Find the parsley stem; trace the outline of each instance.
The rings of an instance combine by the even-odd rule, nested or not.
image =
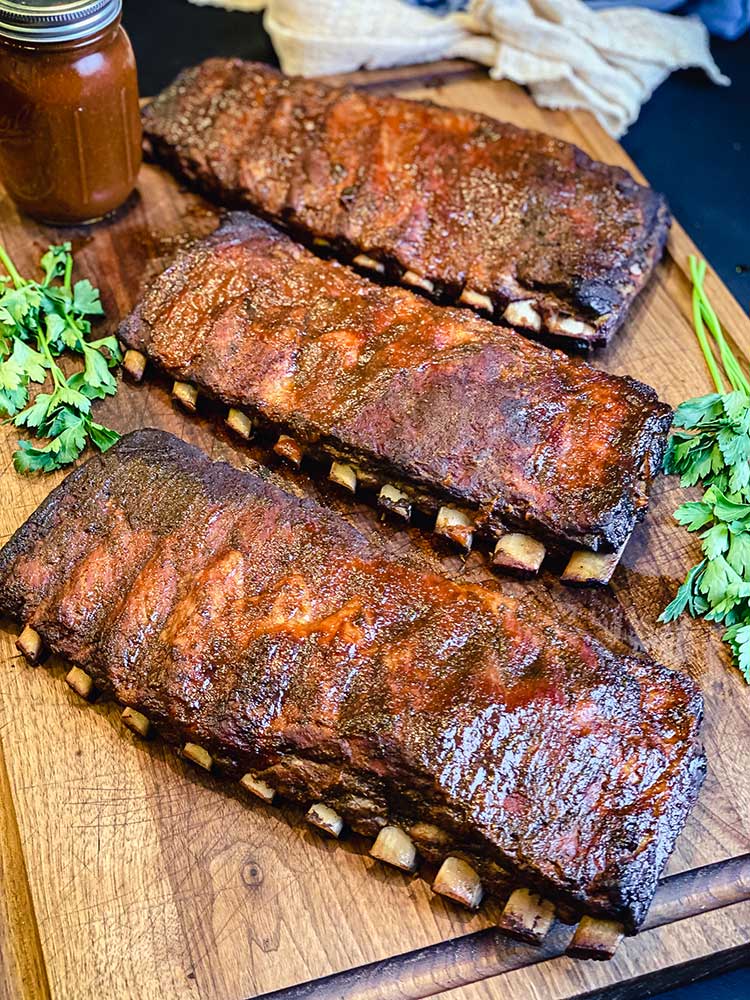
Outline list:
[[[734,390],[739,390],[750,396],[750,382],[743,372],[740,364],[727,342],[717,316],[706,293],[703,285],[706,269],[706,261],[698,261],[692,254],[689,259],[691,276],[693,283],[693,313],[696,332],[718,391],[723,394],[724,390],[717,380],[718,369],[705,332],[706,325],[718,347],[720,358],[727,378]],[[696,302],[700,312],[696,314]]]
[[[725,394],[725,388],[720,371],[707,337],[701,307],[700,286],[696,258],[691,254],[689,259],[691,276],[693,282],[692,301],[692,309],[695,332],[717,392],[721,394]]]
[[[12,280],[16,288],[19,289],[25,285],[24,281],[21,277],[4,247],[0,243],[0,260],[6,269]]]
[[[73,263],[73,258],[71,253],[68,253],[66,257],[64,279],[64,288],[69,298],[71,291],[71,279]]]
[[[64,375],[55,361],[50,350],[47,337],[43,331],[40,325],[37,330],[36,337],[38,347],[48,363],[48,366],[56,391],[64,384]],[[49,325],[49,316],[46,320],[47,329]]]

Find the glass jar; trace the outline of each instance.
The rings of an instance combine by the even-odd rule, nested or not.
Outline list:
[[[123,0],[0,0],[0,179],[20,209],[35,218],[50,224],[79,224],[98,220],[120,206],[134,189],[141,158],[141,133],[136,66],[130,42],[120,23]]]

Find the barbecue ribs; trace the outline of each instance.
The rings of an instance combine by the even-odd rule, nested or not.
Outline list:
[[[270,799],[275,792],[314,806],[310,820],[336,833],[344,822],[369,837],[384,831],[379,856],[395,857],[382,843],[397,840],[396,863],[412,848],[435,862],[451,857],[442,879],[480,877],[487,889],[505,895],[521,885],[553,901],[569,920],[586,913],[619,921],[632,933],[647,911],[657,880],[703,779],[705,762],[698,740],[702,701],[692,681],[640,655],[616,655],[586,635],[539,616],[493,589],[459,583],[390,558],[349,524],[312,501],[295,497],[253,474],[211,461],[198,450],[163,432],[142,429],[69,475],[0,551],[0,607],[75,665],[69,683],[87,697],[94,687],[127,707],[124,719],[141,732],[150,724],[194,761]]]
[[[144,110],[143,121],[147,152],[206,194],[231,207],[249,207],[347,260],[378,271],[388,280],[415,285],[441,301],[468,304],[530,334],[589,346],[609,340],[661,255],[670,224],[664,198],[639,184],[624,170],[596,162],[573,145],[475,113],[284,76],[268,66],[231,59],[211,59],[185,72]]]
[[[248,436],[251,422],[283,432],[283,446],[331,460],[349,476],[348,487],[390,485],[379,501],[406,517],[413,506],[436,518],[437,529],[468,547],[475,530],[499,541],[495,560],[502,568],[536,571],[547,545],[611,553],[623,545],[646,509],[648,480],[659,468],[671,415],[650,388],[630,378],[617,377],[523,339],[464,310],[439,307],[404,289],[378,286],[337,262],[322,260],[268,224],[246,213],[233,213],[218,230],[183,253],[151,284],[140,304],[120,329],[120,338],[174,378],[231,407],[230,422]]]

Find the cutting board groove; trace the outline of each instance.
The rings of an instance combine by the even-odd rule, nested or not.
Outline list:
[[[432,895],[425,880],[385,869],[368,857],[363,840],[323,841],[303,826],[299,809],[256,806],[192,769],[157,742],[141,743],[120,727],[117,706],[77,702],[62,682],[65,667],[54,659],[38,670],[25,666],[13,645],[17,627],[0,622],[0,794],[5,804],[0,823],[0,998],[69,1000],[160,998],[230,1000],[282,990],[289,997],[413,998],[445,991],[452,1000],[476,1000],[503,995],[526,997],[646,996],[653,989],[735,961],[747,948],[749,914],[750,780],[746,757],[750,719],[748,694],[712,627],[687,621],[660,628],[655,620],[697,554],[696,542],[672,522],[671,513],[684,496],[673,480],[659,481],[649,518],[636,532],[609,591],[569,592],[549,573],[537,583],[499,582],[540,610],[589,629],[615,646],[640,648],[695,677],[705,693],[709,777],[669,866],[654,913],[666,919],[623,944],[612,963],[574,962],[559,954],[570,930],[558,925],[542,951],[509,942],[491,929],[499,910],[491,903],[471,915]],[[8,198],[0,199],[0,236],[22,270],[30,270],[48,242],[73,239],[78,273],[100,285],[110,327],[130,309],[144,280],[161,268],[186,234],[201,235],[215,226],[216,210],[148,165],[126,210],[92,230],[54,231],[18,217]],[[201,446],[212,455],[239,463],[269,462],[280,480],[333,506],[394,553],[410,551],[449,574],[477,581],[495,580],[479,552],[464,562],[436,539],[381,523],[372,511],[283,468],[254,446],[242,447],[225,431],[217,408],[208,407],[194,420],[172,406],[165,380],[149,375],[141,388],[126,385],[97,412],[121,432],[145,425],[164,427]],[[692,332],[686,258],[694,245],[675,225],[664,262],[616,341],[594,363],[650,382],[670,404],[710,389]],[[596,157],[634,169],[623,152],[586,114],[543,112],[517,86],[491,82],[467,64],[452,64],[355,75],[355,81],[486,112],[576,142]],[[4,542],[61,477],[22,479],[11,470],[15,435],[2,428],[0,540]],[[706,285],[735,344],[750,353],[750,322],[710,269]],[[323,979],[310,989],[294,985]]]

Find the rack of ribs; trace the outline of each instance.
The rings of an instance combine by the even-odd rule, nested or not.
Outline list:
[[[278,795],[309,806],[307,821],[333,837],[347,825],[372,840],[372,856],[411,872],[421,858],[439,867],[434,889],[473,908],[484,890],[508,900],[499,925],[529,941],[541,941],[556,913],[569,923],[583,918],[571,946],[577,953],[602,957],[642,922],[664,866],[701,784],[706,764],[698,738],[703,703],[692,681],[642,655],[618,655],[579,631],[545,618],[492,588],[451,581],[414,563],[395,560],[343,519],[311,500],[288,494],[265,478],[210,460],[203,453],[161,430],[140,430],[70,474],[0,551],[0,609],[26,626],[17,643],[31,661],[46,648],[73,662],[67,683],[89,700],[98,692],[124,705],[123,723],[143,736],[153,729],[194,763],[270,802]]]
[[[636,522],[644,515],[650,478],[659,468],[672,413],[646,385],[594,369],[585,362],[524,339],[465,310],[440,307],[405,289],[377,285],[336,261],[323,260],[269,224],[241,211],[230,215],[219,229],[181,254],[152,284],[118,333],[128,349],[125,365],[134,377],[142,378],[146,357],[176,381],[175,396],[194,411],[199,392],[227,406],[229,426],[246,438],[256,431],[278,435],[275,450],[298,465],[304,455],[330,463],[330,477],[351,493],[359,489],[396,517],[408,520],[415,508],[430,517],[436,531],[468,550],[476,533],[492,540],[494,566],[523,576],[536,574],[550,546],[569,560],[562,578],[571,583],[607,583]]]
[[[622,322],[630,304],[647,281],[663,250],[671,220],[663,197],[638,184],[627,171],[592,160],[579,148],[541,133],[521,129],[480,114],[282,75],[268,66],[231,59],[212,59],[185,71],[142,113],[146,151],[203,193],[232,208],[250,208],[324,250],[377,273],[386,281],[410,285],[440,301],[470,306],[529,335],[585,347],[606,343]]]

